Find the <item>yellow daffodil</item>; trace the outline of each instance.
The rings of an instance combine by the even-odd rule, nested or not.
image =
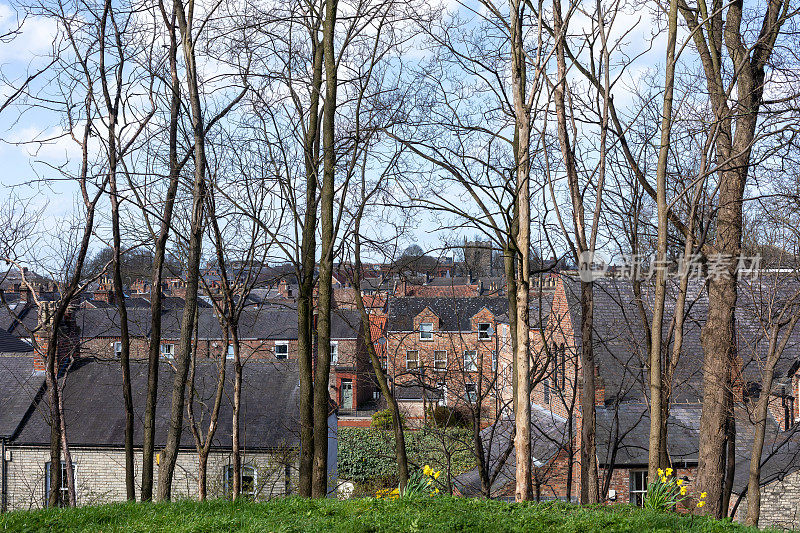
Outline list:
[[[700,496],[703,500],[704,499],[707,497],[707,493],[706,492],[702,492]]]
[[[680,493],[681,495],[685,495],[687,491],[686,487],[681,487],[680,489]]]
[[[667,478],[663,476],[662,477],[661,475],[660,480],[662,483],[666,483],[667,482]]]
[[[442,472],[441,470],[433,473],[433,475],[434,479],[438,479]]]
[[[428,487],[429,486],[432,484],[432,480],[428,480],[427,483]]]
[[[700,508],[704,506],[705,502],[705,501],[700,500],[697,504],[697,507]]]
[[[423,472],[425,476],[429,476],[432,475],[433,471],[433,470],[430,466],[426,464],[423,469]]]
[[[439,489],[437,487],[434,491],[435,494],[438,494],[439,493]]]
[[[664,476],[664,472],[663,470],[659,468],[657,471],[657,473],[659,477],[663,477]]]
[[[683,484],[683,480],[682,479],[678,479],[677,481],[676,479],[676,484],[677,486],[681,486]]]
[[[671,468],[667,468],[665,471],[665,476],[668,477],[672,475],[673,469]]]

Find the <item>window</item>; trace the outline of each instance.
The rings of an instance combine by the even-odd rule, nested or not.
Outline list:
[[[468,350],[464,352],[464,371],[471,372],[477,371],[477,351],[473,350]]]
[[[560,389],[564,391],[566,384],[566,373],[565,375],[566,367],[566,351],[565,344],[561,343],[559,347],[559,362],[561,383],[560,384]]]
[[[330,344],[330,348],[331,364],[337,364],[338,362],[338,342],[333,340]]]
[[[437,370],[445,370],[447,367],[447,352],[444,350],[435,350],[434,353],[434,368]]]
[[[226,355],[227,360],[228,359],[234,359],[235,354],[234,352],[234,348],[233,344],[228,344]]]
[[[491,339],[493,332],[490,323],[478,323],[478,336],[479,340],[487,340]]]
[[[544,404],[549,404],[550,402],[550,385],[548,380],[543,381],[543,388]]]
[[[647,470],[632,470],[630,473],[629,502],[641,507],[643,506],[645,496],[647,492]]]
[[[114,345],[114,352],[116,357],[121,357],[122,351],[122,343],[120,342],[115,342]]]
[[[168,359],[174,359],[174,344],[161,344],[161,354],[163,358]]]
[[[253,499],[256,495],[256,490],[257,472],[254,466],[246,465],[242,465],[240,471],[240,488],[242,496]],[[232,497],[234,469],[232,465],[228,465],[225,470],[224,479],[224,487],[225,493],[228,497]]]
[[[492,370],[496,372],[498,367],[498,354],[497,350],[493,350],[491,351],[492,365]]]
[[[475,383],[465,383],[465,394],[467,402],[471,403],[475,403],[477,400],[477,389]]]
[[[447,386],[445,382],[440,382],[439,384],[439,388],[441,392],[441,398],[439,401],[439,405],[442,406],[447,406],[447,398],[448,390]]]
[[[69,500],[68,495],[68,488],[67,477],[66,462],[61,460],[60,467],[61,465],[60,484],[59,490],[60,494],[60,501],[62,506],[67,504]],[[51,473],[51,463],[47,462],[45,465],[45,505],[48,505],[50,493]],[[75,478],[76,465],[73,462],[73,483]],[[76,493],[77,491],[77,484],[76,486]]]
[[[550,354],[551,359],[553,367],[552,374],[553,383],[557,386],[558,382],[559,366],[559,354],[558,345],[553,342]]]
[[[433,340],[433,323],[420,323],[419,328],[420,340]]]
[[[274,348],[274,352],[276,359],[280,360],[284,360],[288,359],[288,343],[284,342],[278,343],[276,341]]]
[[[409,350],[406,354],[406,368],[409,370],[417,369],[419,365],[419,352],[416,350]]]

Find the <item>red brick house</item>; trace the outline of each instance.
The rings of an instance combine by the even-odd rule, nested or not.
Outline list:
[[[594,317],[593,340],[595,363],[597,450],[601,499],[605,501],[640,503],[646,490],[646,479],[649,420],[647,396],[646,329],[649,323],[642,320],[630,280],[602,279],[594,283]],[[577,401],[581,387],[580,348],[580,282],[567,277],[560,277],[537,342],[534,365],[545,365],[547,370],[531,394],[534,487],[541,498],[577,498],[580,491],[579,471],[580,437],[583,418]],[[668,428],[668,451],[673,468],[691,492],[696,469],[702,392],[702,355],[700,332],[708,304],[700,282],[690,288],[688,318],[685,325],[683,350],[675,374]],[[754,299],[741,298],[737,309],[739,361],[735,387],[736,460],[731,511],[746,487],[753,430],[751,411],[759,380],[758,358],[763,352],[765,340],[754,317],[763,315],[763,305]],[[776,369],[776,381],[770,405],[772,416],[768,421],[764,455],[764,483],[772,483],[800,469],[799,426],[786,418],[797,417],[796,402],[797,371],[800,366],[800,331],[795,331]],[[501,470],[491,494],[497,497],[514,497],[514,457],[512,453],[506,463],[496,465]],[[479,494],[481,488],[474,471],[459,478],[463,494]],[[670,344],[669,315],[665,321],[665,337]],[[645,287],[644,296],[646,311],[651,294]],[[502,451],[502,444],[490,448]]]

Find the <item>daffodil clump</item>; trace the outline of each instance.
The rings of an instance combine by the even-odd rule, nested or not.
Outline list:
[[[647,494],[644,501],[644,507],[648,509],[663,511],[674,509],[678,504],[683,503],[690,498],[687,487],[684,485],[684,481],[674,476],[672,468],[666,468],[665,470],[657,469],[658,479],[648,484],[647,489]],[[700,509],[705,503],[706,493],[702,492],[696,506]]]
[[[376,492],[376,497],[380,499],[396,499],[401,497],[406,498],[415,497],[425,495],[432,497],[440,493],[439,488],[435,486],[435,482],[441,475],[442,471],[436,471],[429,465],[425,465],[422,472],[417,472],[411,477],[406,485],[405,489],[401,492],[399,488],[387,489],[381,489]]]

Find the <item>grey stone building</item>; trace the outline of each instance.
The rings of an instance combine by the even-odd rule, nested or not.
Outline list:
[[[66,366],[61,377],[66,427],[73,462],[77,501],[83,505],[125,500],[124,413],[119,362],[89,357],[85,355]],[[44,375],[33,368],[34,353],[29,346],[0,331],[0,479],[0,498],[3,510],[38,508],[46,505],[49,493],[50,443],[49,406]],[[244,365],[240,427],[243,452],[242,489],[247,496],[261,500],[291,493],[296,483],[299,445],[299,378],[296,362],[256,360]],[[207,481],[208,498],[228,496],[231,479],[232,391],[233,369],[228,361],[225,391],[208,462]],[[189,421],[185,418],[172,493],[174,499],[197,497],[198,457]],[[225,358],[217,360],[198,360],[195,377],[194,417],[205,435],[220,364]],[[141,484],[142,430],[147,374],[146,361],[132,361],[132,386],[135,411],[135,478],[138,493]],[[174,371],[170,363],[163,360],[160,368],[156,431],[156,471],[166,436]],[[330,418],[331,475],[335,476],[336,452],[336,412]],[[65,485],[53,490],[67,490]]]

